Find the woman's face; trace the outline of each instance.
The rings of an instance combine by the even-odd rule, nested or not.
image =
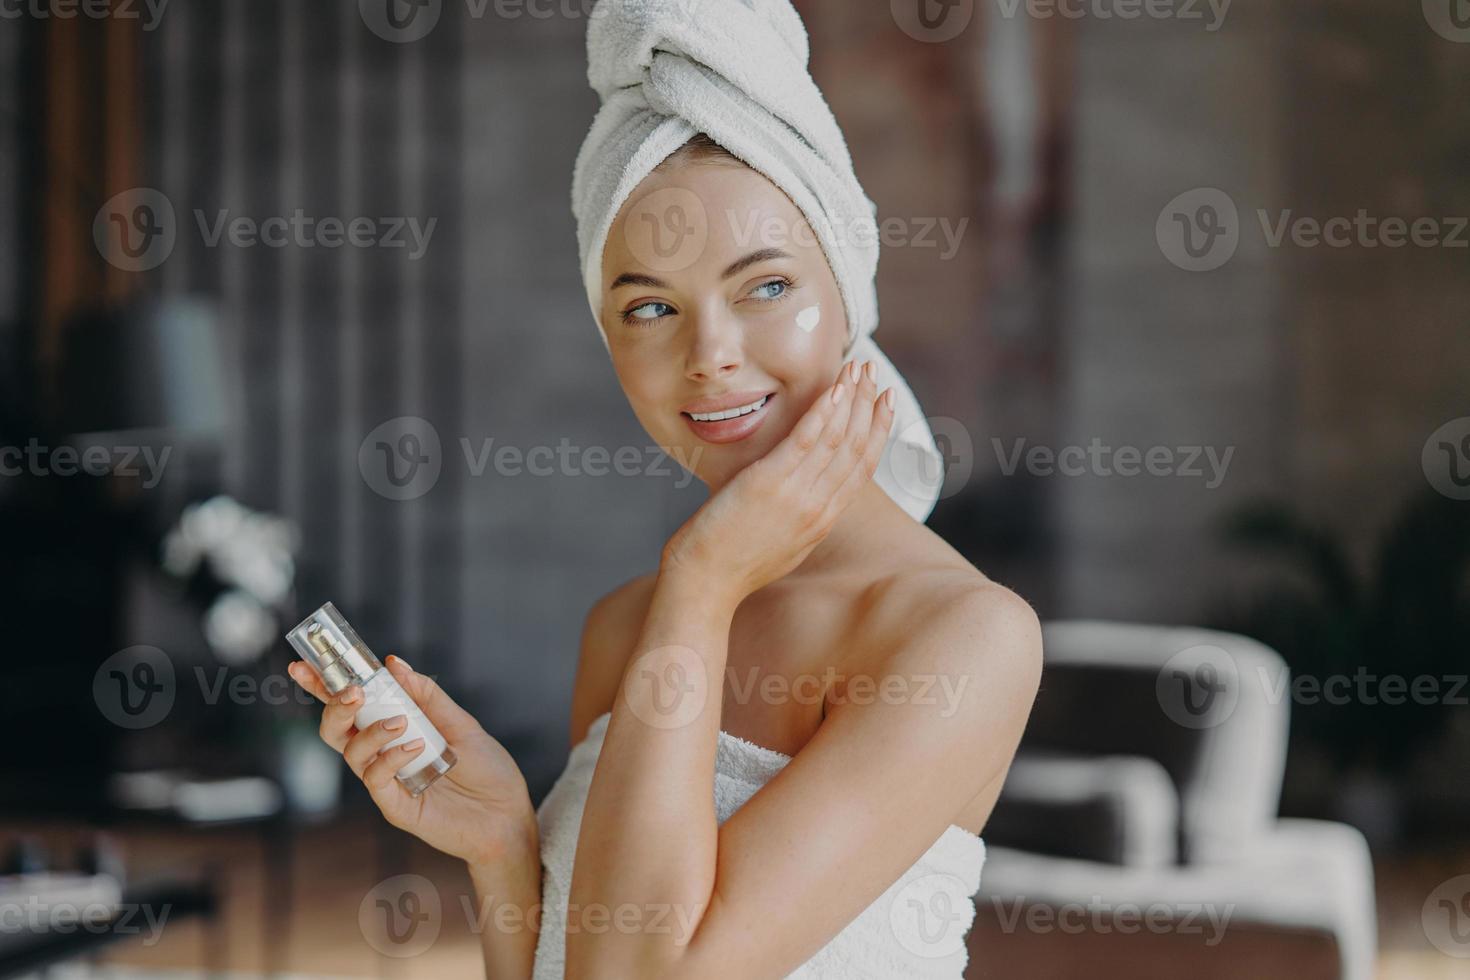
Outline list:
[[[808,222],[780,189],[753,169],[721,162],[698,161],[672,164],[646,178],[631,195],[612,226],[604,252],[601,317],[616,373],[637,418],[653,439],[704,482],[717,488],[781,441],[820,394],[835,381],[846,339],[845,312],[835,279]],[[690,415],[746,406],[764,398],[761,408],[732,420],[700,421]]]

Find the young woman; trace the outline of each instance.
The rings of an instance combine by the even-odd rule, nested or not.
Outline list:
[[[579,160],[574,192],[589,297],[622,389],[647,433],[710,486],[709,500],[664,545],[658,569],[612,590],[587,613],[572,701],[569,765],[538,812],[510,755],[438,686],[395,657],[388,666],[456,750],[458,765],[417,800],[393,776],[422,746],[383,748],[403,728],[400,717],[355,730],[356,700],[331,700],[306,668],[292,676],[326,701],[320,734],[346,758],[390,823],[467,862],[489,925],[482,934],[487,975],[498,977],[961,977],[984,849],[980,834],[1014,755],[1040,679],[1040,629],[1030,606],[982,574],[921,523],[935,496],[904,494],[894,451],[922,420],[908,387],[869,341],[877,306],[866,303],[877,247],[844,238],[834,218],[855,201],[850,165],[832,144],[809,98],[762,137],[751,123],[806,76],[806,38],[786,0],[601,0],[589,35],[593,79],[605,102]],[[731,85],[741,60],[774,50],[801,68],[772,64],[773,91]],[[754,142],[802,144],[765,158]],[[731,86],[718,101],[689,86]],[[687,16],[690,2],[721,24]]]

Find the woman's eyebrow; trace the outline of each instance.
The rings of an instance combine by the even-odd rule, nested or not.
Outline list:
[[[644,286],[649,288],[664,289],[668,288],[667,284],[658,278],[644,274],[632,273],[625,273],[618,276],[611,284],[610,290],[615,290],[623,286],[630,285]]]
[[[747,268],[758,263],[783,258],[789,259],[794,256],[779,248],[770,247],[756,251],[732,263],[722,274],[722,279],[728,279],[738,274]]]
[[[751,266],[765,261],[794,258],[791,254],[779,248],[770,247],[756,251],[737,260],[723,271],[722,279],[731,278]],[[610,291],[629,285],[643,286],[648,288],[665,289],[669,288],[667,283],[655,277],[640,273],[623,273],[616,278],[609,287]]]

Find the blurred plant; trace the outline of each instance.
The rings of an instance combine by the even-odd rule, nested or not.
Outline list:
[[[185,507],[176,525],[165,534],[162,545],[162,566],[183,583],[205,608],[201,627],[212,650],[223,663],[238,666],[257,660],[280,638],[280,615],[287,611],[295,576],[295,557],[299,536],[294,526],[282,517],[250,510],[223,494]]]
[[[294,592],[299,533],[294,523],[276,515],[251,510],[228,496],[220,495],[185,506],[176,524],[162,536],[161,567],[182,585],[185,596],[203,610],[201,626],[204,637],[218,660],[244,675],[252,676],[262,693],[268,682],[285,680],[286,699],[267,703],[262,711],[227,711],[227,742],[253,759],[244,771],[265,771],[280,786],[293,813],[310,815],[327,813],[338,805],[341,787],[340,757],[319,738],[315,699],[286,679],[286,666],[295,659],[283,635],[296,619]]]
[[[1346,703],[1333,703],[1321,694],[1293,702],[1293,731],[1318,743],[1340,767],[1352,771],[1377,770],[1393,777],[1428,742],[1436,738],[1456,704],[1463,705],[1470,692],[1462,681],[1470,664],[1465,655],[1470,639],[1470,599],[1467,595],[1467,572],[1470,568],[1470,506],[1430,492],[1412,499],[1383,535],[1367,575],[1357,575],[1342,543],[1331,531],[1313,524],[1281,503],[1264,502],[1244,507],[1226,520],[1223,537],[1234,547],[1277,560],[1295,574],[1233,609],[1220,626],[1254,636],[1282,653],[1295,676],[1308,675],[1322,682],[1339,675],[1348,678]],[[1383,680],[1393,674],[1405,678],[1405,686],[1389,693],[1401,703],[1385,702]],[[1415,678],[1434,678],[1433,700],[1414,695]]]

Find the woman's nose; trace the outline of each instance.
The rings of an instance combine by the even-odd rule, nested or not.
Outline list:
[[[686,375],[692,380],[703,382],[728,376],[737,372],[743,361],[740,327],[733,319],[717,314],[699,314],[690,333],[691,340],[686,362]]]

